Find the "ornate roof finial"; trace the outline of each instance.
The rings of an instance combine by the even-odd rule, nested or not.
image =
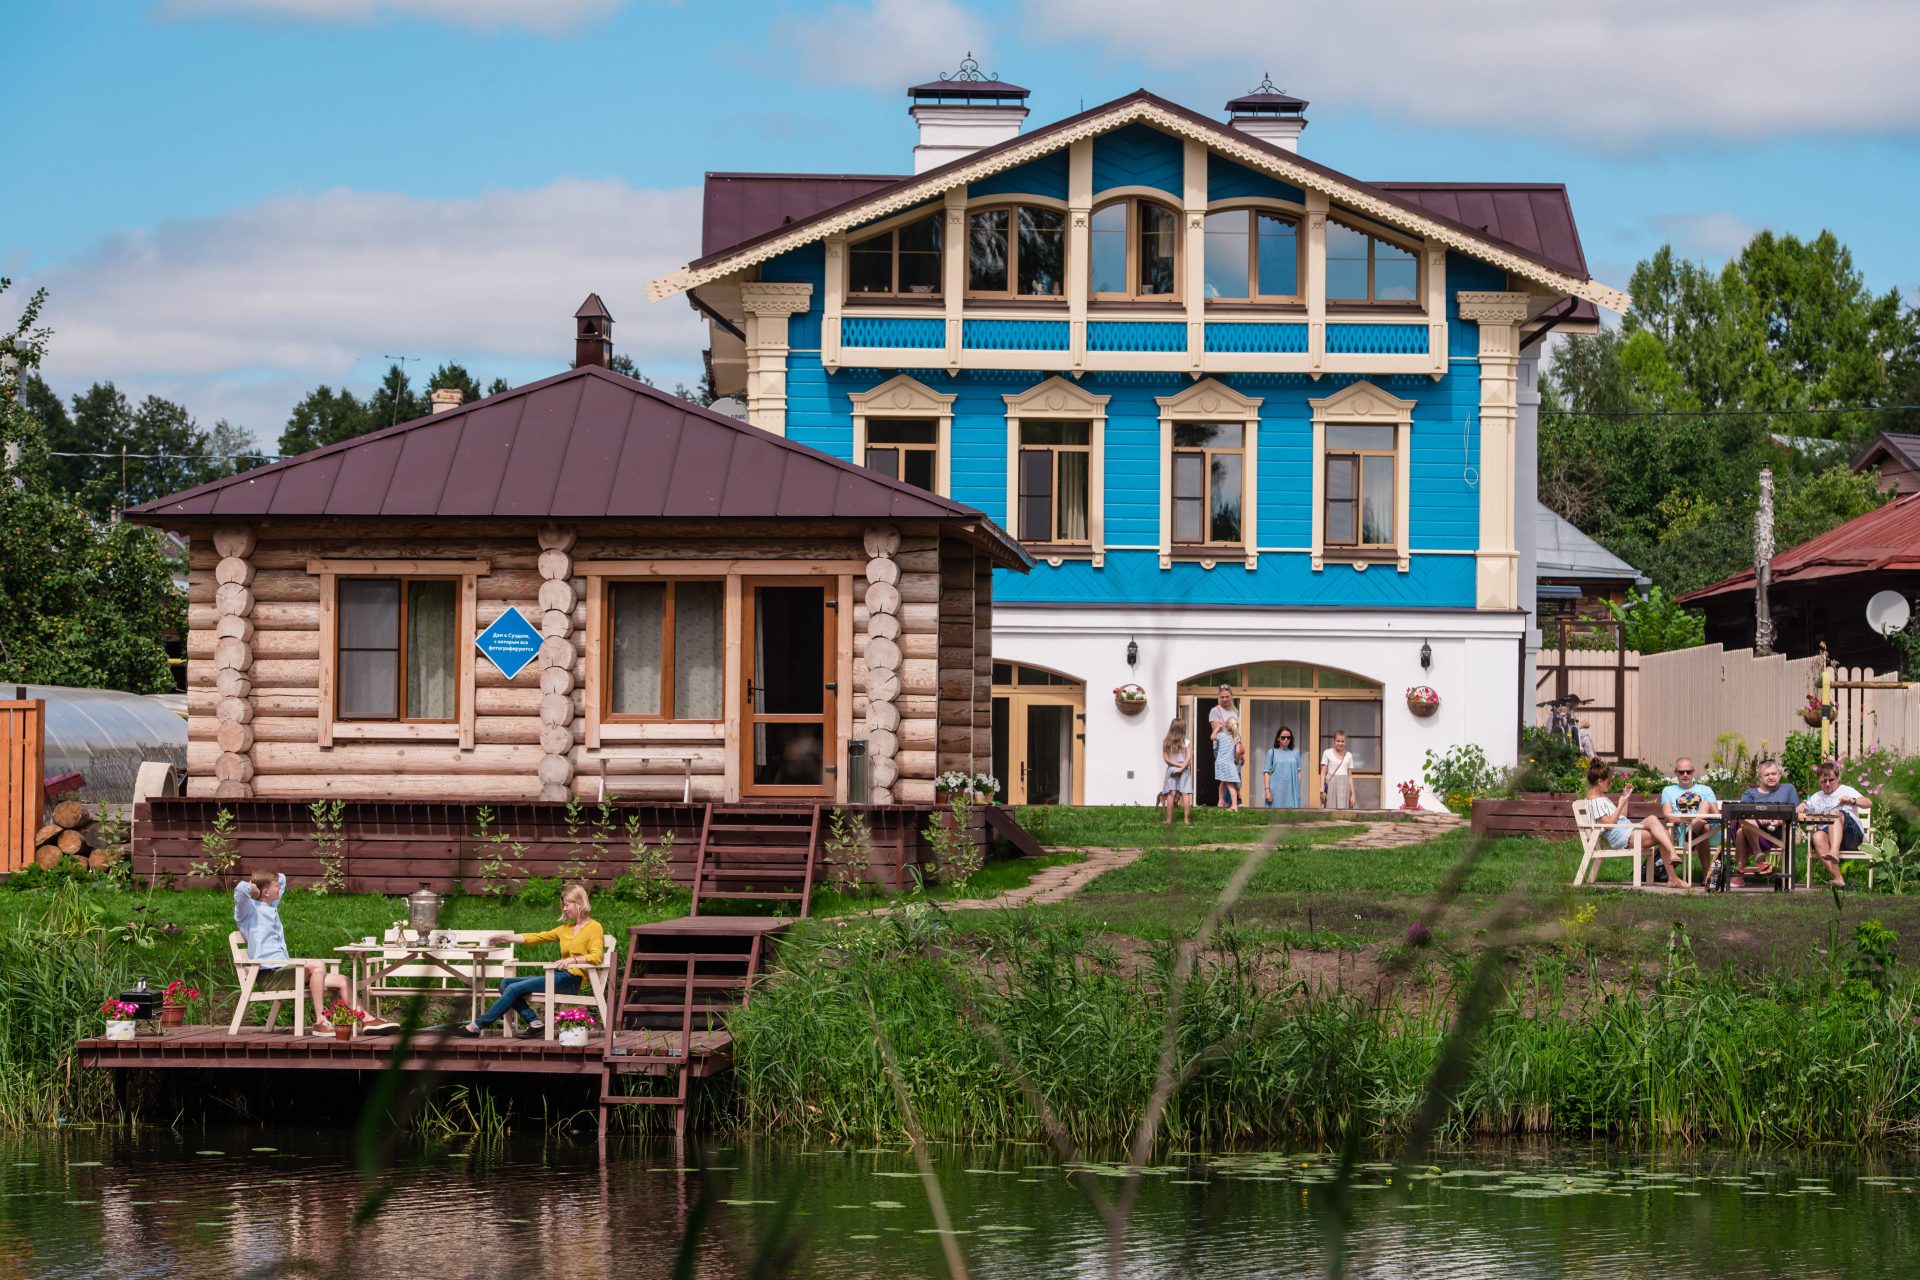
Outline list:
[[[1277,87],[1271,80],[1270,72],[1263,72],[1263,80],[1248,93],[1251,94],[1284,94],[1285,91]]]
[[[982,73],[978,63],[969,50],[955,73],[940,73],[938,80],[945,82],[996,82],[999,78],[997,73]]]

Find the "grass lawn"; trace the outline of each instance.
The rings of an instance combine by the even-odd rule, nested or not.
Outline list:
[[[1230,812],[1214,808],[1194,808],[1189,826],[1177,815],[1169,828],[1160,809],[1146,806],[1066,807],[1025,807],[1014,811],[1019,824],[1039,842],[1046,846],[1153,848],[1173,845],[1250,844],[1258,841],[1270,826],[1326,826],[1328,818],[1314,810],[1241,809]],[[1382,813],[1381,820],[1392,820],[1393,815]]]

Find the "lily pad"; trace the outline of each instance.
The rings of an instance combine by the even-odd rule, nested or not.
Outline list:
[[[67,1168],[92,1168],[101,1167],[102,1162],[98,1161],[75,1161],[68,1164]]]
[[[905,1205],[901,1202],[888,1200],[875,1200],[870,1202],[872,1208],[886,1210],[895,1210],[904,1209]]]

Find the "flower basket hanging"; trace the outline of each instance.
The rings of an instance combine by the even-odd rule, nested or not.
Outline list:
[[[1821,724],[1823,717],[1823,709],[1817,694],[1809,694],[1799,711],[1800,716],[1804,723],[1810,727],[1817,727]]]
[[[1407,689],[1406,699],[1409,710],[1418,717],[1430,717],[1436,713],[1440,706],[1440,695],[1430,686],[1415,686]]]
[[[1113,691],[1117,708],[1125,715],[1137,715],[1143,713],[1147,706],[1147,694],[1143,687],[1135,683],[1129,683],[1116,687]]]

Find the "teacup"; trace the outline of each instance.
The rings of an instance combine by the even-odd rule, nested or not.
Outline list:
[[[361,939],[361,945],[370,947],[376,945],[376,937],[369,935]]]

